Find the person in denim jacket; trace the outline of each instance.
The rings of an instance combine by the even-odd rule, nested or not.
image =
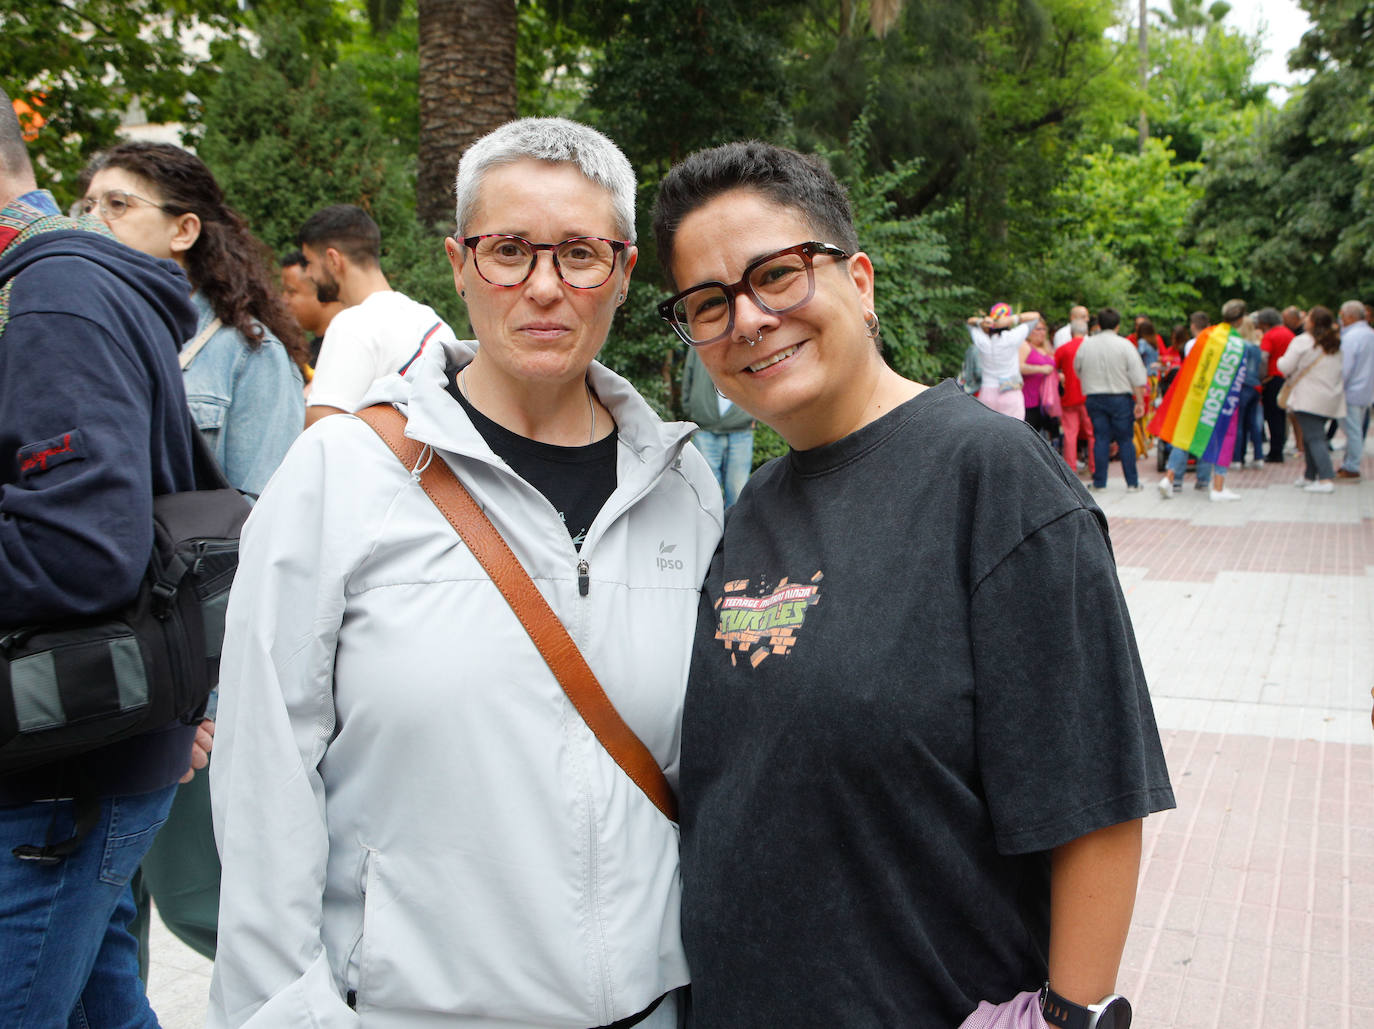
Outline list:
[[[304,424],[302,372],[307,353],[304,337],[276,290],[269,268],[272,256],[228,205],[212,173],[197,157],[174,145],[137,142],[118,145],[95,158],[83,208],[98,213],[121,243],[153,256],[174,261],[187,273],[198,318],[196,334],[184,342],[179,356],[191,416],[229,482],[244,493],[260,494]],[[133,883],[139,913],[132,927],[139,939],[141,963],[146,976],[149,894],[156,899],[162,920],[182,940],[208,958],[215,955],[220,869],[210,818],[208,775],[199,775],[179,788],[172,810]]]
[[[265,329],[259,346],[254,346],[238,329],[220,324],[184,371],[184,382],[193,419],[230,483],[242,492],[259,495],[304,424],[303,375],[275,335]],[[205,331],[217,319],[208,297],[198,290],[191,295],[199,316],[198,334]]]

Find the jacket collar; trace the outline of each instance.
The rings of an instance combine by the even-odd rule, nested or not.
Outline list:
[[[429,344],[404,375],[389,375],[373,384],[362,403],[391,403],[408,416],[406,435],[436,449],[503,466],[447,390],[448,380],[475,357],[477,342],[444,340]],[[637,472],[655,480],[679,455],[695,427],[691,422],[663,422],[628,381],[594,360],[587,373],[592,390],[615,419],[622,455],[619,468],[622,479]],[[630,468],[626,468],[625,449],[635,456]]]

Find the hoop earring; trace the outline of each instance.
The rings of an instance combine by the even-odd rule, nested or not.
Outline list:
[[[874,312],[867,312],[865,319],[865,326],[870,337],[875,343],[878,342],[880,335],[880,324],[878,315]]]

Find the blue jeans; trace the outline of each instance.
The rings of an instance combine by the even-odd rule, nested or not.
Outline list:
[[[1173,474],[1173,483],[1182,484],[1185,473],[1189,454],[1185,449],[1173,447],[1168,456],[1166,469]],[[1214,469],[1214,463],[1198,460],[1195,466],[1196,484],[1199,489],[1207,487],[1210,483]],[[1223,475],[1227,472],[1228,465],[1221,465],[1220,470]]]
[[[171,808],[174,785],[150,793],[112,797],[99,801],[99,821],[72,854],[48,867],[12,856],[14,846],[66,839],[73,831],[73,801],[45,801],[0,808],[0,1024],[10,1029],[87,1029],[157,1029],[158,1023],[139,979],[136,942],[127,927],[135,912],[129,881]]]
[[[1369,405],[1348,404],[1343,426],[1347,441],[1342,467],[1347,472],[1359,473],[1365,438],[1365,423],[1370,409]]]
[[[1252,445],[1255,462],[1264,460],[1263,443],[1264,425],[1262,399],[1259,391],[1248,385],[1241,390],[1240,404],[1237,414],[1237,429],[1232,457],[1233,463],[1244,464],[1247,441]]]
[[[1128,394],[1091,394],[1086,397],[1086,408],[1094,427],[1094,463],[1093,484],[1100,488],[1106,485],[1109,467],[1109,446],[1112,441],[1117,442],[1124,476],[1128,486],[1138,486],[1138,480],[1134,436],[1134,398]]]
[[[693,436],[693,442],[704,456],[724,494],[724,505],[727,509],[735,503],[752,470],[753,448],[753,429],[745,429],[727,433],[714,433],[699,429]]]

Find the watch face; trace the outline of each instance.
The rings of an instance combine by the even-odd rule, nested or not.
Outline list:
[[[1096,1029],[1129,1029],[1131,1022],[1132,1012],[1129,1004],[1124,998],[1116,997],[1105,1006],[1098,1015],[1094,1023]]]

